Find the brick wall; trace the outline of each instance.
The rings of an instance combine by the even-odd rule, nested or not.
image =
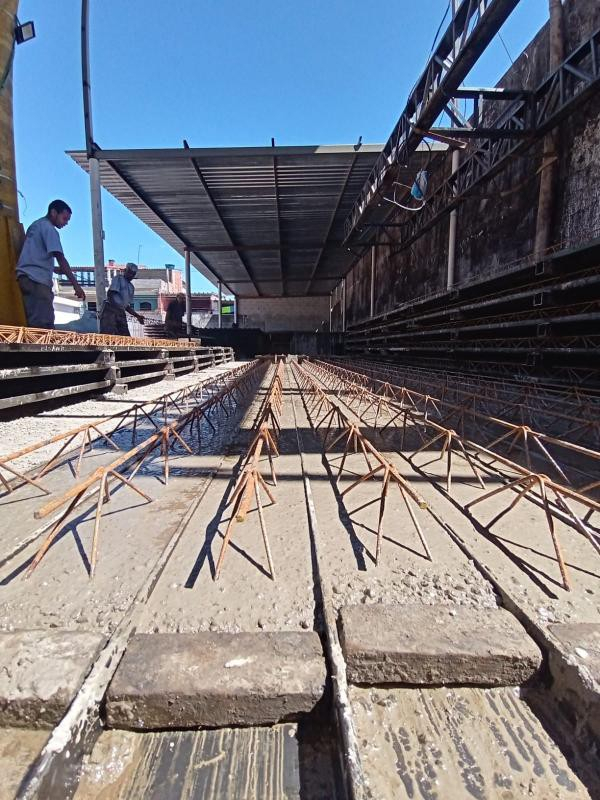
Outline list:
[[[311,297],[254,298],[238,298],[238,313],[240,322],[246,328],[259,328],[264,331],[308,331],[312,332],[322,329],[323,322],[329,323],[329,296],[313,296]]]

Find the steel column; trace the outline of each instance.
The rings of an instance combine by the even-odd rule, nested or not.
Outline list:
[[[184,252],[185,256],[185,270],[186,292],[186,333],[189,340],[192,335],[192,310],[191,287],[190,251],[188,247],[186,247]]]
[[[458,210],[455,208],[450,212],[449,229],[448,256],[447,273],[447,290],[451,289],[455,282],[456,241],[457,223]],[[452,151],[451,170],[451,174],[454,175],[458,169],[460,160],[460,152],[457,148]]]
[[[222,283],[220,280],[218,283],[218,326],[220,330],[222,327]]]

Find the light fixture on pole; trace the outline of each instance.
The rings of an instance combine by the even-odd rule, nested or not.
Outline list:
[[[15,41],[17,44],[21,44],[35,38],[35,28],[33,20],[21,24],[17,21],[14,32],[15,36]]]

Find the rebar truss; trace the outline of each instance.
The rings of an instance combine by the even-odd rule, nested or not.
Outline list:
[[[273,487],[277,486],[273,457],[279,455],[277,442],[280,432],[280,418],[283,408],[283,385],[284,361],[278,360],[273,376],[253,428],[254,435],[251,443],[243,459],[240,473],[226,506],[231,508],[231,513],[223,539],[214,575],[214,581],[219,580],[227,548],[230,542],[234,525],[245,521],[254,497],[271,579],[275,580],[274,568],[268,536],[260,490],[263,489],[273,505],[276,501],[273,494],[261,472],[261,460],[265,451],[270,468],[270,474]]]
[[[396,485],[408,512],[427,559],[432,560],[431,553],[412,504],[416,504],[417,508],[422,510],[427,509],[427,503],[404,476],[400,474],[395,464],[383,455],[341,409],[338,404],[332,401],[316,382],[307,369],[292,362],[292,367],[302,391],[302,395],[308,417],[315,431],[323,436],[323,455],[331,454],[334,448],[342,443],[344,447],[335,482],[338,484],[344,471],[348,457],[355,454],[362,455],[368,470],[340,492],[342,498],[364,482],[382,476],[381,488],[377,497],[352,512],[353,513],[379,501],[375,562],[376,566],[380,560],[383,534],[383,521],[389,489]]]
[[[572,527],[587,539],[600,555],[600,530],[589,523],[592,515],[600,511],[600,503],[569,487],[557,483],[541,472],[536,472],[492,450],[501,440],[494,441],[486,446],[460,435],[454,430],[443,426],[431,419],[431,413],[439,415],[439,399],[385,382],[377,382],[379,391],[373,391],[368,387],[372,380],[359,373],[323,362],[315,362],[310,365],[322,382],[336,392],[345,394],[349,405],[358,405],[357,415],[370,426],[383,432],[391,426],[402,429],[400,451],[406,452],[406,427],[415,431],[420,441],[420,446],[408,448],[408,460],[417,465],[414,457],[440,443],[441,449],[439,460],[446,458],[446,490],[449,495],[452,490],[452,453],[466,459],[480,489],[485,489],[484,473],[500,476],[504,484],[465,504],[465,509],[506,491],[515,490],[518,495],[489,525],[493,524],[515,507],[522,499],[527,498],[543,509],[561,573],[563,588],[569,592],[570,584],[554,521],[558,519]]]
[[[235,369],[225,376],[225,384],[201,403],[195,404],[187,411],[179,414],[175,420],[166,423],[137,445],[124,452],[107,464],[96,468],[93,472],[35,511],[35,519],[44,519],[66,505],[66,510],[60,514],[42,543],[23,577],[29,578],[45,555],[70,515],[76,508],[94,498],[96,506],[90,563],[90,580],[94,576],[97,560],[100,525],[104,504],[111,500],[110,480],[117,481],[150,502],[152,498],[134,484],[133,480],[143,464],[159,450],[162,460],[165,485],[169,480],[169,455],[178,443],[188,454],[193,454],[193,450],[183,437],[187,427],[190,441],[197,440],[197,453],[201,447],[201,422],[206,419],[214,433],[215,428],[209,416],[220,410],[228,414],[227,403],[233,404],[236,393],[246,393],[254,382],[264,362],[254,361]],[[126,478],[123,473],[132,470]]]

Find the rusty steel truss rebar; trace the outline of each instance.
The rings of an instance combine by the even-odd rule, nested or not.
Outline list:
[[[382,478],[380,493],[375,499],[355,510],[360,510],[370,504],[379,501],[375,563],[379,564],[383,534],[383,523],[388,493],[391,486],[396,485],[408,512],[427,559],[432,560],[431,553],[411,501],[421,510],[426,509],[428,505],[406,478],[400,474],[396,466],[379,451],[358,427],[342,410],[337,403],[333,402],[321,388],[306,369],[291,362],[301,391],[307,413],[315,432],[321,432],[323,436],[323,450],[324,456],[342,442],[344,447],[339,466],[337,470],[336,483],[340,482],[349,454],[361,454],[366,464],[366,471],[341,492],[342,498],[365,482],[378,477]]]
[[[194,453],[183,437],[185,429],[189,427],[190,440],[197,437],[197,453],[201,447],[201,421],[206,420],[214,431],[210,415],[220,411],[229,415],[228,404],[232,404],[236,398],[244,395],[253,384],[264,362],[254,361],[235,369],[223,377],[226,383],[200,403],[196,403],[188,410],[179,414],[175,420],[166,423],[141,442],[122,453],[108,464],[98,467],[88,476],[80,480],[57,497],[49,501],[34,513],[35,519],[43,519],[67,504],[67,508],[53,525],[37,552],[25,574],[26,579],[35,570],[70,515],[78,506],[97,495],[90,565],[90,579],[94,574],[96,565],[100,525],[103,507],[110,499],[110,480],[114,479],[151,503],[151,498],[134,484],[133,479],[144,463],[160,449],[165,485],[169,479],[169,455],[174,446],[180,444],[189,455]],[[126,477],[123,472],[132,467],[131,473]]]
[[[279,456],[277,441],[280,433],[280,419],[283,407],[283,383],[284,363],[280,359],[276,364],[273,376],[252,430],[254,434],[250,445],[242,461],[241,471],[225,508],[231,507],[231,515],[223,539],[214,575],[214,581],[219,580],[225,556],[233,531],[234,524],[244,522],[250,510],[253,498],[256,506],[271,579],[275,581],[275,574],[264,515],[260,488],[264,490],[272,504],[276,502],[272,492],[260,471],[260,464],[264,449],[268,459],[273,486],[278,485],[272,456]]]
[[[465,509],[506,491],[517,490],[517,496],[490,524],[494,524],[525,498],[532,500],[543,509],[546,522],[552,541],[565,590],[571,589],[555,525],[555,518],[563,521],[584,536],[596,551],[600,553],[600,531],[589,523],[593,515],[600,510],[600,505],[596,500],[581,493],[492,450],[491,446],[497,445],[500,439],[486,446],[465,437],[433,420],[431,416],[439,413],[439,399],[407,388],[376,380],[342,367],[324,362],[313,362],[309,367],[330,390],[344,395],[350,405],[357,404],[357,413],[366,424],[383,432],[392,425],[401,428],[400,452],[406,452],[406,426],[416,432],[420,440],[420,446],[409,448],[408,460],[413,463],[416,456],[440,442],[440,460],[446,456],[446,490],[450,495],[452,487],[452,452],[456,453],[467,461],[480,489],[485,489],[484,473],[500,476],[504,485],[485,493],[466,504]],[[569,448],[581,448],[569,444]]]

